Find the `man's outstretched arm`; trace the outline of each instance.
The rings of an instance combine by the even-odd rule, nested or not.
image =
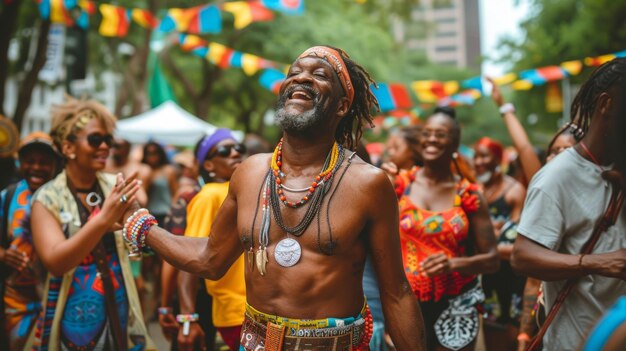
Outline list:
[[[421,311],[417,300],[411,289],[404,272],[401,251],[400,247],[397,198],[386,176],[381,172],[374,177],[372,186],[368,192],[372,195],[373,201],[370,201],[369,244],[379,284],[380,293],[387,329],[390,333],[396,349],[402,351],[406,350],[417,351],[426,350],[424,326]]]
[[[216,280],[222,277],[243,251],[236,228],[237,214],[236,202],[231,190],[229,194],[219,210],[209,238],[199,238],[176,236],[159,227],[154,226],[150,229],[147,239],[147,244],[170,264],[179,269],[212,280]]]

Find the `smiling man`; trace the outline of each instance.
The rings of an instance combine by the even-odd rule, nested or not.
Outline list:
[[[306,50],[292,65],[286,79],[281,86],[276,118],[283,131],[283,138],[272,154],[260,154],[249,158],[240,165],[232,177],[228,194],[214,222],[208,240],[174,236],[156,226],[136,229],[129,226],[127,236],[139,248],[145,242],[169,262],[181,269],[213,280],[221,278],[240,255],[244,253],[247,304],[240,340],[242,350],[366,350],[372,330],[372,318],[363,296],[362,277],[366,255],[371,252],[378,279],[387,327],[398,350],[424,350],[423,323],[418,304],[405,278],[399,241],[397,200],[390,182],[382,171],[364,162],[351,151],[357,146],[364,125],[371,123],[371,110],[378,105],[369,87],[373,81],[366,71],[341,50],[325,46],[317,46]],[[147,213],[133,211],[125,215],[131,224],[134,220],[146,221]],[[193,316],[183,316],[179,320],[193,320]]]
[[[40,187],[52,178],[54,174],[57,158],[51,137],[43,132],[35,132],[25,137],[22,141],[18,152],[19,160],[19,171],[23,179],[17,183],[11,185],[0,194],[0,218],[2,218],[0,256],[0,263],[3,274],[3,308],[0,312],[4,314],[3,319],[4,323],[2,332],[10,343],[9,349],[14,350],[21,349],[26,338],[40,309],[40,298],[37,294],[37,278],[34,271],[35,267],[34,263],[35,253],[25,223],[29,223],[31,195]]]

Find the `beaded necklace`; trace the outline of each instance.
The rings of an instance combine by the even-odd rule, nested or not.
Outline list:
[[[271,212],[274,212],[274,218],[279,227],[287,234],[287,238],[283,239],[277,243],[274,254],[277,263],[284,267],[291,267],[299,261],[301,254],[301,246],[295,239],[289,238],[289,234],[299,237],[303,234],[322,207],[324,197],[331,189],[334,176],[342,164],[345,157],[343,147],[335,142],[322,170],[316,177],[306,195],[299,201],[295,202],[287,201],[283,189],[282,179],[285,175],[281,172],[282,160],[282,146],[283,140],[281,139],[273,154],[270,168],[264,180],[261,192],[262,196],[262,219],[259,237],[259,246],[255,255],[255,262],[260,274],[265,275],[268,260],[267,251],[271,220]],[[288,208],[298,208],[308,203],[310,203],[301,221],[293,227],[288,227],[283,220],[280,205],[281,201]],[[248,256],[248,262],[252,262],[252,246]]]
[[[322,171],[316,177],[309,188],[298,189],[294,189],[287,187],[283,184],[282,178],[285,176],[281,169],[282,165],[282,153],[283,139],[281,139],[276,148],[272,156],[271,169],[274,176],[274,182],[276,183],[277,193],[280,200],[286,206],[293,208],[298,208],[304,205],[311,199],[317,188],[333,176],[339,162],[340,154],[343,155],[343,147],[335,142],[331,151],[327,157]],[[293,192],[304,192],[308,190],[308,194],[304,195],[300,200],[295,202],[287,201],[284,191]]]

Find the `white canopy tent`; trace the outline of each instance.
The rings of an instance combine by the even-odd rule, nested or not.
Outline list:
[[[149,141],[156,141],[163,144],[181,146],[192,146],[204,135],[213,133],[217,127],[198,118],[183,109],[175,103],[171,101],[167,101],[153,109],[136,116],[121,120],[117,124],[117,130],[116,135],[133,143],[145,143]]]

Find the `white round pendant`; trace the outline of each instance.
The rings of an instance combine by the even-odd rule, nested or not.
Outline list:
[[[284,267],[290,267],[296,264],[299,260],[301,256],[301,247],[299,243],[295,240],[290,238],[285,238],[278,242],[275,248],[274,256],[278,264]]]

